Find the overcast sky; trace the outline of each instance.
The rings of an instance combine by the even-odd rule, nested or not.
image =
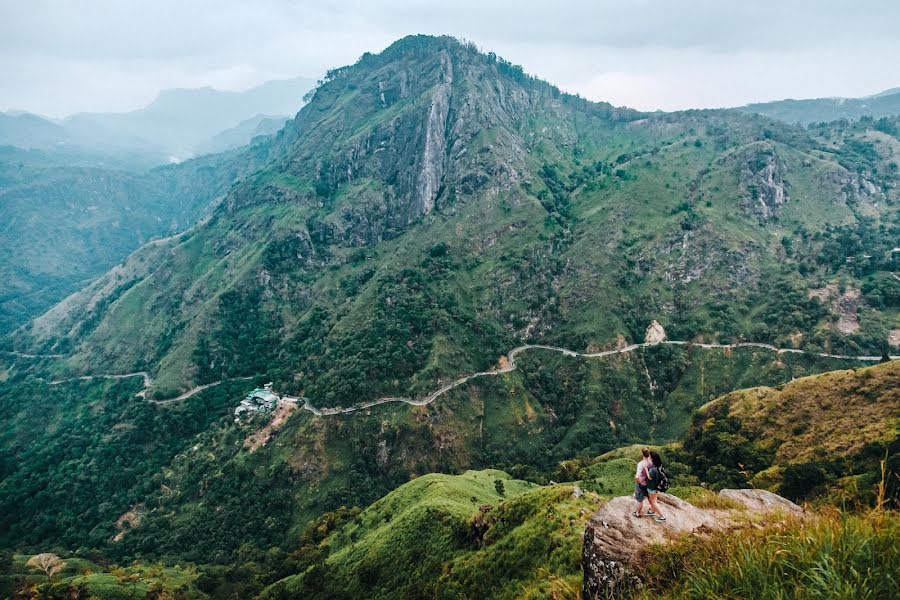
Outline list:
[[[414,33],[449,34],[471,40],[571,92],[641,109],[731,106],[786,97],[862,96],[900,85],[900,0],[615,0],[443,0],[439,2],[410,0],[327,1],[277,0],[0,0],[0,109],[23,109],[56,117],[79,111],[122,111],[145,105],[163,88],[211,86],[222,89],[244,89],[267,80],[303,75],[317,77],[330,67],[352,63],[365,51],[379,52],[397,38]]]

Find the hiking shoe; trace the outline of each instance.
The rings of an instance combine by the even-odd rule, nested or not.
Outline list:
[[[660,516],[655,519],[658,522],[662,522],[666,521],[666,518],[662,516]]]
[[[636,518],[641,518],[644,516],[641,514],[636,513],[638,512],[631,512],[632,516]]]

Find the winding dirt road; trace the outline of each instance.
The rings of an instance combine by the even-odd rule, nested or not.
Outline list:
[[[57,380],[50,381],[48,385],[59,385],[73,381],[89,381],[95,379],[123,379],[135,377],[143,377],[145,390],[151,386],[153,382],[151,375],[147,372],[142,371],[138,372],[123,374],[114,374],[110,375],[106,374],[81,376]]]
[[[568,357],[599,358],[619,354],[629,353],[641,348],[662,345],[692,346],[707,349],[757,348],[771,351],[777,354],[803,354],[817,357],[868,362],[876,362],[881,360],[881,356],[867,355],[862,356],[809,352],[804,350],[779,348],[769,344],[752,342],[729,344],[711,344],[674,340],[667,340],[662,342],[633,344],[620,348],[592,353],[586,353],[549,345],[529,344],[516,347],[506,355],[507,364],[495,369],[475,373],[461,377],[439,388],[423,398],[385,397],[357,404],[350,407],[320,408],[313,406],[308,398],[302,397],[282,396],[282,401],[296,403],[302,408],[318,417],[347,414],[389,403],[402,403],[414,406],[424,406],[430,404],[446,393],[476,378],[499,375],[511,372],[518,368],[516,357],[527,350],[543,350],[561,353]],[[198,386],[178,396],[160,400],[146,399],[145,394],[154,381],[148,372],[141,372],[113,375],[95,375],[83,376],[49,382],[50,386],[78,380],[87,381],[94,379],[121,379],[140,376],[144,378],[144,390],[137,395],[155,404],[162,405],[183,401],[205,390],[229,381],[250,380],[254,377],[237,377],[218,381]],[[890,356],[891,360],[900,359],[900,356]]]
[[[198,386],[178,396],[166,399],[159,400],[146,398],[146,392],[153,383],[153,379],[149,373],[141,371],[132,373],[111,375],[95,375],[81,376],[58,380],[48,382],[48,385],[58,385],[73,381],[89,381],[95,379],[123,379],[135,377],[143,377],[144,383],[144,389],[136,395],[152,403],[162,405],[182,401],[187,399],[205,390],[229,381],[252,380],[252,376],[230,378]]]
[[[709,349],[730,349],[746,347],[765,349],[780,354],[788,353],[847,360],[857,360],[865,362],[876,362],[881,360],[881,356],[858,356],[822,353],[816,353],[795,349],[778,348],[770,344],[750,342],[731,344],[708,344],[674,340],[668,340],[656,343],[642,343],[629,345],[621,348],[593,353],[586,353],[549,345],[532,344],[522,345],[511,350],[506,356],[509,364],[493,370],[474,373],[460,378],[439,388],[424,398],[416,399],[401,397],[386,397],[344,408],[315,408],[307,398],[284,396],[283,400],[302,403],[302,408],[317,416],[326,416],[351,413],[387,403],[398,402],[414,406],[424,406],[430,404],[449,391],[478,377],[495,376],[517,370],[516,356],[528,350],[537,349],[558,352],[570,357],[597,358],[632,352],[640,348],[658,345],[688,345]],[[890,356],[893,361],[900,356]]]
[[[66,356],[62,354],[32,354],[14,351],[0,351],[0,354],[24,358],[63,358]]]
[[[245,377],[236,377],[205,384],[194,388],[176,397],[160,400],[147,399],[148,401],[155,404],[162,405],[181,401],[191,397],[205,390],[229,381],[250,380],[254,378],[251,376],[247,376]]]

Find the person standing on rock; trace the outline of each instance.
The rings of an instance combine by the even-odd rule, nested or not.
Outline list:
[[[652,455],[647,447],[642,450],[642,459],[638,462],[635,477],[635,489],[634,496],[636,503],[632,516],[639,518],[643,517],[643,502],[648,496],[648,479],[649,471],[653,464],[650,457]],[[654,514],[650,512],[647,514]]]
[[[648,499],[652,510],[647,513],[657,515],[656,521],[666,521],[666,518],[660,510],[657,504],[658,493],[662,476],[661,471],[662,463],[660,455],[653,450],[650,454],[651,465],[647,472],[647,489]]]

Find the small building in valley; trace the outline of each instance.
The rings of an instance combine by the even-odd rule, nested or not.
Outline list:
[[[271,383],[261,388],[257,388],[251,391],[240,403],[234,412],[235,420],[239,420],[242,416],[255,413],[264,412],[271,412],[276,408],[280,399],[278,395],[271,391]]]

